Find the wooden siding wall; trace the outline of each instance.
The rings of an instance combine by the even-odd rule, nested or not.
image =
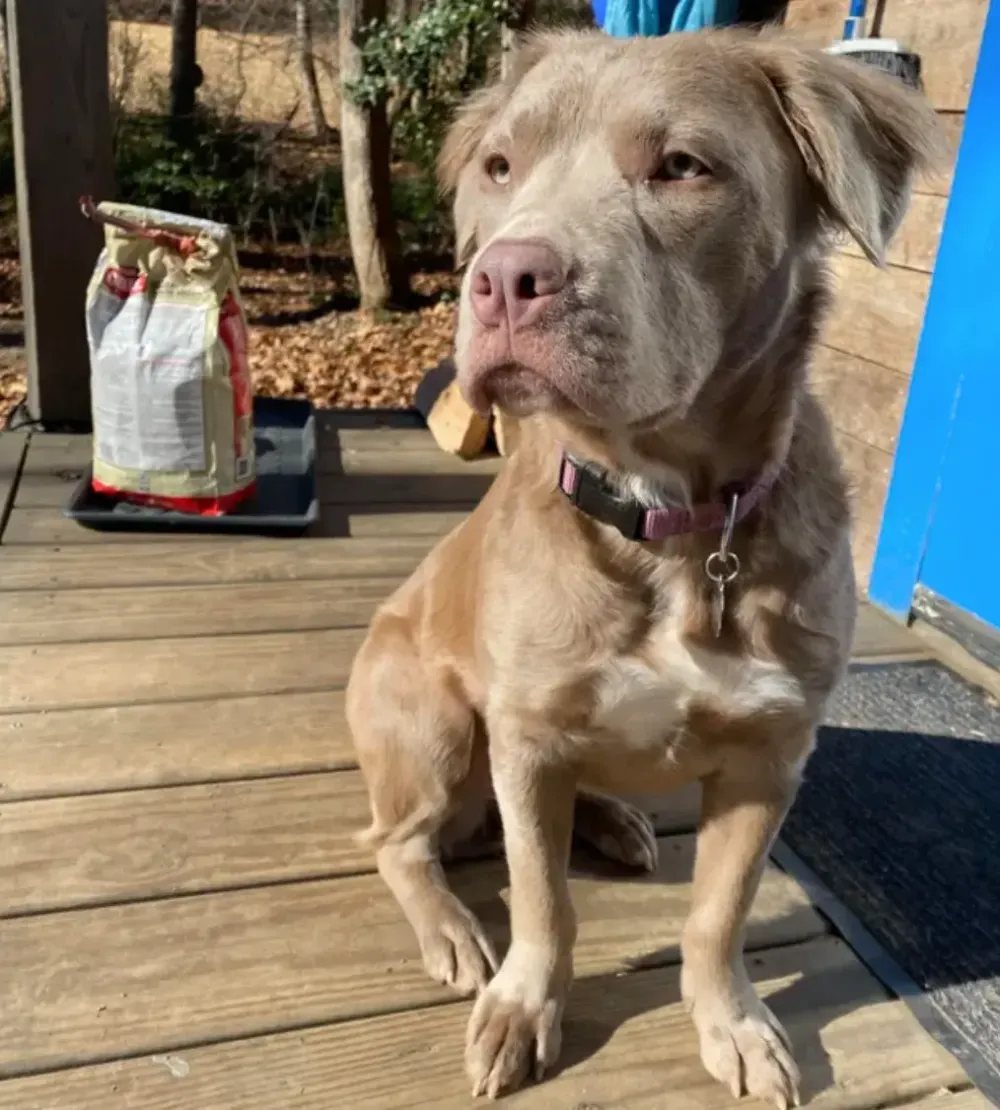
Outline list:
[[[835,260],[837,301],[813,367],[813,385],[828,406],[856,492],[855,559],[862,586],[866,587],[876,544],[885,495],[936,252],[989,0],[885,0],[880,33],[921,54],[926,93],[938,112],[951,148],[951,164],[938,178],[919,182],[908,214],[889,251],[887,268],[879,269],[868,263],[853,244],[844,246]],[[789,0],[784,24],[811,42],[825,46],[840,38],[848,0]],[[869,0],[869,17],[875,11],[875,0]]]

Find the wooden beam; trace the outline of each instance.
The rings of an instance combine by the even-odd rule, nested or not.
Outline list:
[[[11,49],[11,82],[18,214],[28,372],[28,406],[32,417],[48,425],[89,421],[89,374],[84,322],[85,290],[101,246],[100,233],[79,215],[78,198],[87,193],[102,199],[112,196],[114,183],[108,87],[108,25],[106,0],[7,0]]]

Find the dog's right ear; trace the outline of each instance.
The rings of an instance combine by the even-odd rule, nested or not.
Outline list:
[[[511,92],[506,85],[494,85],[481,90],[471,96],[459,110],[451,125],[439,155],[437,166],[439,186],[444,195],[454,194],[453,214],[455,231],[455,268],[460,269],[470,260],[476,249],[477,229],[477,191],[475,177],[467,172],[475,158],[490,122],[501,111]]]
[[[444,194],[451,194],[457,190],[462,172],[472,159],[485,133],[491,119],[500,113],[520,81],[553,47],[560,37],[557,32],[529,34],[515,42],[508,61],[507,72],[501,80],[472,94],[459,109],[450,127],[439,155],[437,166],[439,186]]]
[[[457,191],[462,173],[472,160],[484,136],[490,120],[500,112],[507,100],[511,91],[507,83],[491,85],[474,93],[459,108],[447,133],[437,161],[438,183],[443,194],[449,195]]]
[[[502,112],[517,85],[528,71],[549,51],[556,36],[549,34],[531,35],[517,43],[509,60],[508,72],[500,81],[471,95],[459,109],[448,131],[437,161],[439,187],[444,195],[454,194],[454,218],[456,234],[455,258],[457,269],[469,261],[476,248],[476,193],[472,177],[465,172],[473,162],[491,121]]]

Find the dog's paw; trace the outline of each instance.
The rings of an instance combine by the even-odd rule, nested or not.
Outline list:
[[[477,1000],[467,1028],[465,1062],[474,1098],[484,1094],[493,1100],[503,1093],[516,1090],[530,1074],[539,1081],[558,1058],[561,1046],[562,992],[548,992],[538,989],[543,976],[529,978],[516,974],[505,974],[506,965]]]
[[[655,830],[649,818],[642,811],[620,799],[597,795],[580,795],[577,799],[574,817],[574,832],[588,845],[607,859],[650,872],[656,871],[658,852]]]
[[[736,1099],[747,1093],[784,1110],[799,1105],[799,1074],[786,1033],[769,1009],[755,997],[751,1006],[737,1007],[725,1003],[701,1005],[695,1004],[692,1013],[699,1036],[701,1059],[707,1071],[716,1079],[727,1086]]]
[[[499,965],[493,946],[476,917],[455,896],[450,896],[418,935],[424,966],[430,977],[438,982],[451,987],[462,995],[472,995],[483,990]]]

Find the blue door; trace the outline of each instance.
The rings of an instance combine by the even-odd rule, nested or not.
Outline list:
[[[951,433],[942,466],[938,493],[918,581],[921,585],[989,625],[1000,630],[1000,332],[991,351],[984,351],[976,367],[965,375],[956,401]],[[1000,286],[994,284],[994,316],[1000,320]],[[1000,234],[994,238],[994,256],[1000,260]]]
[[[910,611],[914,595],[928,591],[993,629],[1000,630],[1000,127],[1000,0],[992,0],[987,16],[974,82],[892,475],[870,587],[871,599],[902,618]]]

